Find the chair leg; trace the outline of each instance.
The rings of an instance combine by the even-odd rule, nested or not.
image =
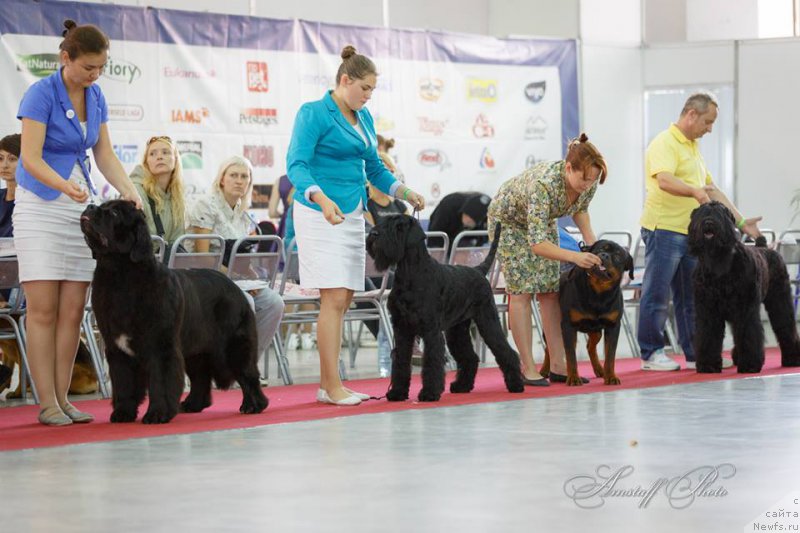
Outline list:
[[[622,322],[623,330],[625,334],[630,347],[631,347],[632,355],[637,358],[641,358],[641,353],[639,347],[638,342],[635,336],[633,328],[629,318],[623,307],[623,313],[621,318]]]
[[[289,368],[288,358],[283,350],[280,340],[280,336],[277,332],[273,339],[273,344],[276,354],[276,358],[279,374],[285,385],[293,385],[293,380]],[[264,362],[268,365],[268,360]]]
[[[25,322],[25,316],[24,314],[19,317],[19,325],[10,316],[3,316],[2,318],[7,320],[11,326],[17,339],[18,348],[20,353],[21,360],[20,371],[20,383],[22,399],[27,401],[27,386],[29,382],[35,404],[39,404],[39,396],[32,378],[28,361],[26,348],[27,344],[27,340]]]
[[[84,315],[81,325],[86,337],[87,347],[91,356],[93,366],[97,376],[99,389],[102,397],[106,399],[110,398],[110,393],[108,387],[108,382],[103,363],[103,356],[100,350],[94,331],[93,323],[92,319],[93,315],[93,311],[86,311]]]
[[[538,301],[534,298],[531,303],[532,310],[532,314],[536,330],[537,335],[540,343],[544,350],[545,342],[543,334],[542,318],[538,306]]]

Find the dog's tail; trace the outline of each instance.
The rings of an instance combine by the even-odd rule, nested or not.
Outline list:
[[[755,245],[756,247],[765,248],[767,247],[767,242],[766,238],[762,235],[759,235],[755,240]]]
[[[487,275],[494,261],[501,231],[501,225],[498,221],[495,225],[494,234],[489,252],[483,262],[475,268],[485,276]]]

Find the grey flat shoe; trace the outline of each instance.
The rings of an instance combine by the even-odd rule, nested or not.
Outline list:
[[[70,425],[73,423],[72,419],[63,412],[60,407],[55,406],[40,410],[38,417],[39,422],[45,425],[54,426],[59,426]]]
[[[75,407],[71,404],[67,404],[66,406],[62,408],[63,412],[70,418],[72,422],[77,423],[89,423],[95,420],[92,414],[80,411]]]
[[[543,386],[545,387],[551,385],[547,378],[530,379],[523,376],[523,381],[524,385],[529,386]]]

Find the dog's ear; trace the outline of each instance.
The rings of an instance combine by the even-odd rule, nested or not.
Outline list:
[[[634,263],[633,258],[630,254],[626,252],[625,270],[627,270],[629,274],[630,279],[633,280],[635,276],[634,275]]]
[[[420,243],[425,241],[427,237],[421,226],[413,217],[409,217],[409,221],[410,227],[406,239],[406,245],[416,246]]]
[[[134,215],[136,219],[134,234],[134,241],[129,254],[131,261],[135,263],[141,262],[147,259],[153,255],[152,243],[148,228],[141,211],[137,211]]]

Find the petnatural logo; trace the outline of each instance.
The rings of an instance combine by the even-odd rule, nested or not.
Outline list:
[[[121,163],[127,165],[136,164],[138,161],[138,149],[136,144],[127,144],[117,145],[113,145],[113,149]]]
[[[255,145],[243,145],[243,156],[250,161],[254,167],[273,167],[274,163],[274,150],[273,146]]]
[[[249,61],[246,63],[247,83],[248,92],[268,92],[269,88],[268,67],[266,62]]]
[[[438,136],[442,135],[447,125],[448,120],[438,120],[432,119],[428,117],[418,117],[419,125],[419,129],[421,132],[430,133],[434,135]]]
[[[529,117],[526,123],[524,137],[527,140],[543,140],[546,138],[547,122],[540,116],[535,117]]]
[[[444,87],[444,83],[441,79],[431,78],[424,78],[419,81],[419,91],[420,97],[426,100],[434,102],[439,100]]]
[[[205,120],[209,118],[210,114],[209,110],[204,107],[197,109],[174,109],[171,111],[170,118],[171,122],[178,123],[201,124]]]
[[[449,161],[445,153],[437,149],[426,149],[419,152],[418,157],[418,161],[420,165],[429,167],[438,166],[440,171],[450,166]]]
[[[162,71],[164,77],[169,78],[195,79],[216,78],[217,74],[215,69],[211,69],[207,71],[202,71],[188,70],[181,67],[173,67],[165,66]]]
[[[120,59],[115,59],[109,58],[103,71],[103,76],[113,81],[124,82],[129,84],[141,76],[141,69],[136,65],[130,62]]]
[[[539,81],[530,83],[525,87],[524,91],[525,97],[529,100],[534,103],[538,103],[544,98],[546,90],[546,81]]]
[[[278,123],[277,109],[273,108],[249,108],[241,110],[239,117],[239,123],[244,124],[270,126]]]
[[[182,165],[185,170],[195,170],[203,168],[203,156],[202,141],[192,141],[178,140],[176,143],[176,147],[181,155],[181,159]]]
[[[58,54],[47,53],[49,54],[18,55],[19,62],[16,69],[20,70],[25,69],[32,75],[36,77],[43,78],[53,74],[60,66],[60,58]]]
[[[480,168],[489,170],[494,169],[495,165],[495,161],[490,152],[488,148],[483,148],[480,159]]]
[[[496,80],[471,78],[467,82],[467,98],[470,100],[477,100],[485,102],[497,102],[498,86]]]
[[[472,132],[474,136],[479,138],[494,137],[495,131],[493,126],[485,115],[481,113],[477,116],[472,128]]]
[[[108,110],[109,120],[124,121],[141,121],[143,118],[143,107],[139,105],[127,104],[108,104]]]

